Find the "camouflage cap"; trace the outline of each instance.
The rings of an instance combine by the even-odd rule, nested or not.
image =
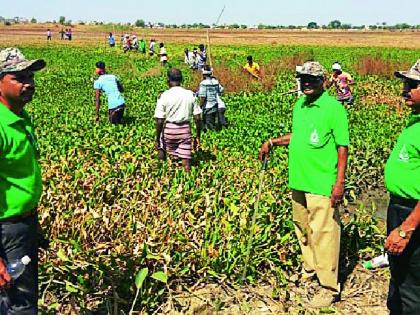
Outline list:
[[[324,67],[318,62],[314,61],[306,61],[302,66],[301,70],[297,73],[297,77],[300,77],[304,75],[308,75],[318,77],[324,77],[326,73],[326,71]]]
[[[46,64],[44,60],[40,59],[32,60],[27,60],[20,50],[16,48],[7,48],[0,50],[0,74],[12,72],[16,72],[26,70],[36,71],[40,70],[45,67]]]
[[[420,81],[420,59],[418,59],[416,63],[407,71],[397,71],[395,72],[395,76],[399,78],[406,78],[418,81]]]

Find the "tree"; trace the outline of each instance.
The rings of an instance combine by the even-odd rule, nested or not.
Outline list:
[[[64,16],[60,16],[59,19],[59,24],[60,24],[64,25],[66,20]]]
[[[30,23],[35,24],[37,23],[37,20],[34,18],[33,17],[30,21]]]
[[[143,27],[141,28],[145,27],[145,23],[146,24],[144,20],[142,19],[138,19],[137,21],[136,19],[135,26],[138,27]]]
[[[309,22],[307,26],[308,29],[318,29],[318,26],[316,22]]]
[[[339,29],[341,26],[341,22],[338,20],[334,20],[332,21],[328,24],[329,29],[330,28],[335,29]]]

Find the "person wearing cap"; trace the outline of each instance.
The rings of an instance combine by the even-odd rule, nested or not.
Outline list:
[[[154,116],[156,119],[156,149],[158,150],[160,159],[164,159],[167,153],[173,157],[181,160],[186,171],[191,171],[192,148],[197,149],[200,144],[201,125],[200,116],[202,111],[193,92],[181,87],[182,77],[182,72],[178,69],[173,68],[168,71],[168,81],[169,89],[161,94],[157,102]],[[196,136],[193,142],[192,137],[190,121],[194,117],[196,128]]]
[[[385,244],[385,249],[388,253],[391,275],[387,305],[391,314],[420,314],[420,58],[409,71],[399,71],[394,74],[403,80],[404,84],[402,95],[411,112],[407,125],[400,135],[385,166],[385,183],[390,195],[390,201],[387,213],[387,238]]]
[[[125,101],[122,95],[123,89],[122,85],[118,79],[115,75],[106,73],[105,63],[100,61],[95,64],[96,68],[95,73],[99,76],[98,79],[94,81],[95,96],[96,112],[96,121],[99,122],[99,116],[101,101],[101,93],[104,92],[108,99],[108,113],[109,121],[113,124],[121,124],[125,109]]]
[[[0,51],[0,195],[0,228],[1,232],[0,271],[0,310],[1,314],[37,314],[38,288],[38,254],[37,231],[38,225],[37,208],[42,192],[42,184],[41,169],[38,161],[39,151],[31,120],[24,108],[32,99],[35,91],[34,72],[43,69],[46,64],[44,60],[27,60],[23,54],[16,48],[7,48]],[[31,261],[26,267],[24,273],[13,284],[5,267],[7,262],[14,260],[20,260],[26,255],[30,257]]]
[[[253,57],[250,55],[248,56],[247,57],[247,63],[243,66],[243,70],[247,73],[251,75],[253,77],[260,80],[261,78],[260,67],[257,63],[253,61]]]
[[[346,109],[323,88],[326,71],[318,62],[312,61],[304,63],[298,75],[301,79],[302,90],[305,95],[298,99],[293,109],[292,126],[292,133],[278,138],[269,140],[263,144],[260,150],[260,158],[265,160],[273,146],[289,146],[289,186],[292,191],[292,200],[293,220],[297,237],[301,248],[303,264],[301,274],[301,284],[309,284],[317,279],[322,287],[311,300],[311,306],[316,308],[328,306],[339,299],[340,287],[338,280],[338,272],[340,241],[340,226],[337,206],[343,198],[349,141],[349,133]]]
[[[220,108],[219,107],[220,99],[220,95],[223,93],[224,89],[217,79],[213,76],[213,70],[209,65],[205,65],[202,71],[203,75],[203,79],[199,86],[198,95],[203,112],[203,124],[205,130],[212,130],[217,128],[216,119],[217,117],[218,123],[221,127],[226,127],[227,123],[224,115],[225,111],[224,102]]]
[[[340,63],[336,62],[332,66],[333,73],[331,76],[330,80],[326,82],[326,87],[329,88],[333,85],[335,86],[337,94],[337,100],[343,104],[353,105],[354,101],[354,97],[352,96],[351,85],[355,84],[352,77],[349,73],[342,71],[342,67],[341,67]]]

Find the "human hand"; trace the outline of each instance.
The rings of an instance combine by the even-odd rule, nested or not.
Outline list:
[[[334,207],[342,200],[344,193],[344,183],[336,183],[333,188],[331,196],[331,206]]]
[[[7,273],[6,265],[5,261],[1,258],[0,259],[0,288],[2,288],[4,287],[11,282],[12,279],[8,272]]]
[[[387,252],[393,255],[399,255],[403,252],[407,245],[411,236],[411,234],[407,234],[407,238],[402,238],[399,234],[398,228],[397,228],[392,231],[391,232],[387,238],[384,247]]]
[[[259,156],[260,160],[262,160],[265,158],[263,157],[268,158],[271,147],[270,142],[267,141],[262,145],[260,149]]]
[[[193,148],[196,152],[200,147],[200,139],[201,138],[198,137],[194,138],[193,147]]]

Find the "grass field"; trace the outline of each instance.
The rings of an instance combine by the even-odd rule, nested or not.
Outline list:
[[[261,143],[268,138],[290,131],[292,109],[296,96],[280,96],[284,92],[294,88],[294,64],[313,57],[327,67],[337,60],[356,78],[356,105],[348,110],[351,132],[351,143],[346,189],[347,200],[342,209],[343,230],[341,276],[344,283],[343,301],[329,311],[346,314],[357,312],[381,314],[384,310],[387,272],[364,272],[357,264],[363,259],[377,255],[383,243],[383,222],[372,218],[377,206],[360,202],[362,192],[383,191],[383,167],[397,136],[405,125],[407,114],[400,102],[400,82],[390,76],[395,67],[405,67],[417,60],[420,50],[412,48],[374,47],[332,47],[320,45],[316,38],[304,40],[307,45],[266,45],[272,43],[282,43],[280,33],[264,33],[267,37],[253,38],[250,46],[234,33],[212,39],[212,58],[216,74],[227,89],[225,99],[230,127],[219,132],[203,134],[202,149],[194,155],[192,173],[185,173],[173,163],[158,163],[154,146],[154,107],[159,93],[167,88],[165,71],[155,58],[108,48],[94,37],[87,46],[85,36],[80,41],[76,32],[74,42],[44,42],[38,33],[24,36],[24,31],[17,36],[0,36],[1,45],[17,44],[29,58],[45,58],[48,67],[36,75],[37,92],[28,109],[35,123],[40,146],[45,190],[39,210],[42,226],[50,245],[41,252],[40,276],[42,313],[129,313],[138,285],[140,294],[133,310],[140,312],[185,312],[206,314],[217,311],[227,313],[298,313],[306,308],[293,292],[293,276],[299,267],[299,250],[293,230],[287,180],[287,149],[276,149],[270,161],[266,177],[246,284],[240,282],[251,215],[254,209],[260,166],[257,155]],[[119,76],[126,90],[127,114],[123,125],[113,126],[107,123],[104,107],[99,125],[94,122],[93,65],[98,60],[105,61],[111,72]],[[183,65],[182,52],[186,42],[196,45],[204,39],[201,33],[178,38],[169,32],[155,38],[168,38],[170,65],[183,69],[186,85],[196,90],[199,77]],[[263,66],[266,75],[262,83],[251,82],[238,71],[249,53]],[[351,46],[382,46],[383,42],[395,43],[386,36],[375,44],[365,38]],[[298,34],[288,44],[301,44]],[[405,33],[399,36],[417,38],[418,34]],[[331,38],[322,43],[336,45]],[[141,269],[146,279],[141,283]],[[0,34],[7,32],[1,27]]]

